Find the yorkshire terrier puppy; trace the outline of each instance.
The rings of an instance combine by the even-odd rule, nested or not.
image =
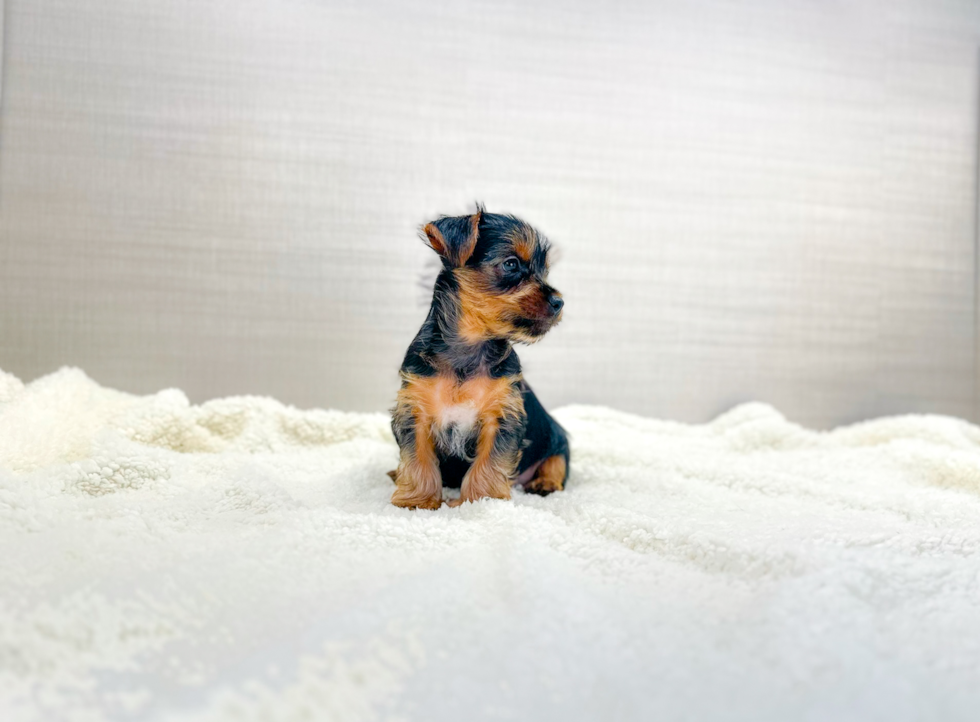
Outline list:
[[[392,414],[392,429],[401,451],[397,470],[389,473],[397,485],[391,500],[396,506],[434,509],[441,506],[443,486],[462,489],[454,505],[487,497],[509,500],[513,483],[521,485],[527,491],[543,495],[563,489],[569,470],[569,447],[566,432],[545,410],[523,378],[520,363],[512,343],[534,343],[562,319],[562,295],[548,285],[549,243],[533,227],[513,216],[489,213],[480,207],[475,215],[442,218],[423,227],[426,243],[438,254],[443,265],[435,284],[431,307],[400,368],[401,385]]]

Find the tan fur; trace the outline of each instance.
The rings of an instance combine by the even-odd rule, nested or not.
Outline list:
[[[557,455],[546,458],[539,466],[534,476],[524,487],[525,491],[542,495],[562,490],[566,473],[566,462],[564,456]]]
[[[487,497],[501,499],[511,499],[511,485],[515,479],[519,453],[509,454],[494,453],[494,444],[501,419],[508,418],[512,420],[524,415],[523,397],[514,385],[516,379],[512,378],[484,379],[480,385],[484,401],[478,420],[480,427],[475,460],[463,479],[459,499],[449,504],[453,506]]]
[[[530,262],[537,245],[535,239],[526,235],[521,235],[513,238],[513,247],[515,252],[520,258],[526,262]]]
[[[422,229],[430,246],[435,252],[441,256],[446,256],[448,251],[448,247],[441,233],[434,223],[428,223]]]
[[[456,506],[468,501],[472,502],[485,497],[500,499],[511,499],[511,485],[516,474],[516,458],[508,458],[494,455],[492,450],[498,427],[497,418],[486,418],[481,426],[477,446],[477,457],[463,479],[459,498],[449,502],[450,506]]]
[[[476,343],[494,338],[515,338],[528,342],[538,340],[513,327],[513,322],[516,318],[545,316],[548,312],[546,299],[540,286],[536,284],[525,285],[510,293],[501,294],[489,287],[480,270],[469,268],[461,268],[454,271],[459,286],[460,314],[458,328],[460,336],[469,343]]]
[[[474,251],[479,235],[479,225],[483,211],[479,210],[477,213],[471,216],[471,228],[469,237],[467,243],[465,256],[459,263],[459,265],[464,265]]]
[[[522,315],[528,318],[547,317],[550,313],[550,302],[548,298],[541,287],[538,286],[531,289],[532,291],[520,299],[520,306]],[[561,294],[555,294],[560,298]]]
[[[431,431],[433,419],[426,407],[413,403],[413,394],[408,386],[403,386],[397,397],[396,408],[410,408],[415,422],[415,444],[411,447],[402,449],[400,462],[394,476],[396,488],[391,498],[392,504],[403,507],[436,509],[442,504],[442,483]]]
[[[468,500],[489,496],[500,498],[510,498],[510,484],[514,477],[517,459],[498,459],[492,452],[499,419],[523,416],[523,397],[513,384],[520,379],[510,377],[496,378],[477,376],[460,381],[449,373],[428,377],[402,373],[403,384],[398,394],[396,408],[411,413],[415,421],[415,444],[413,449],[404,450],[395,478],[397,487],[392,497],[392,504],[409,507],[437,508],[441,503],[442,482],[434,447],[433,426],[438,423],[447,407],[468,403],[476,409],[479,431],[476,459],[463,481],[461,494]]]

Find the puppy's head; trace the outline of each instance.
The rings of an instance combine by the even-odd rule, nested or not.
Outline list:
[[[529,343],[537,341],[562,318],[562,295],[547,283],[550,243],[530,225],[512,216],[488,213],[481,208],[475,215],[442,218],[423,227],[424,238],[441,258],[445,272],[451,276],[450,288],[454,289],[458,302],[458,333],[464,340],[474,343],[491,339],[501,339]]]

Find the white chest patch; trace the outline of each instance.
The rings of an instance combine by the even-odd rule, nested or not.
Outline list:
[[[477,418],[477,409],[473,403],[469,402],[444,407],[439,417],[436,436],[442,449],[451,455],[465,458],[466,444],[473,434],[476,426]]]

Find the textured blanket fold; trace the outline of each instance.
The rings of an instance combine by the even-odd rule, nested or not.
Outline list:
[[[974,720],[980,707],[980,428],[938,415],[884,418],[822,433],[800,428],[763,403],[739,406],[708,424],[692,427],[584,405],[554,412],[572,436],[572,475],[566,492],[413,512],[388,505],[397,453],[386,415],[298,410],[263,397],[226,398],[195,406],[177,389],[142,397],[103,388],[73,368],[25,384],[0,371],[0,720],[386,720],[805,719]]]

